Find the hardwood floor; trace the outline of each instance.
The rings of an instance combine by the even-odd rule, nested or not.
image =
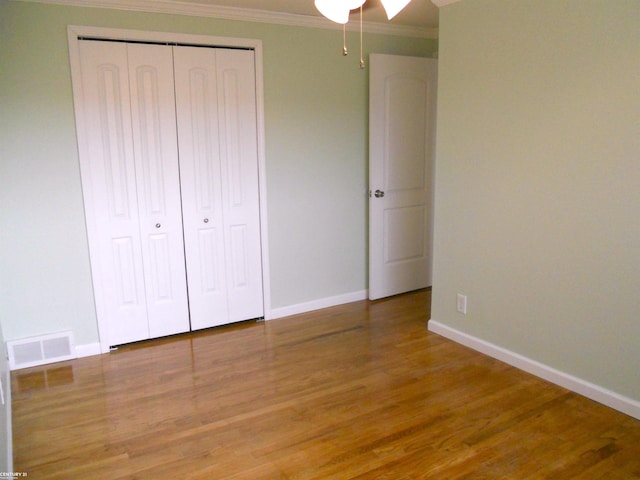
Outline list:
[[[374,302],[364,301],[268,322],[247,323],[124,347],[109,354],[12,372],[15,469],[34,479],[481,479],[640,479],[640,422],[426,331],[431,292],[423,291]]]

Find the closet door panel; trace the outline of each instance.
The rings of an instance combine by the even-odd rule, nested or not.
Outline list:
[[[216,49],[189,47],[174,47],[174,55],[180,172],[186,264],[192,330],[228,323],[226,260],[222,203],[221,164],[219,137],[216,55]]]
[[[83,130],[85,134],[81,158],[81,168],[94,289],[102,342],[108,346],[149,338],[140,238],[133,145],[131,130],[130,103],[126,44],[92,41],[80,41],[79,46],[81,65]]]
[[[254,51],[219,49],[217,53],[218,97],[218,114],[220,121],[220,147],[225,240],[229,260],[227,266],[229,318],[231,322],[264,316],[263,303],[261,260],[257,139],[257,120],[256,107]]]
[[[175,112],[172,47],[158,45],[128,44],[128,56],[134,148],[140,228],[150,335],[156,337],[183,332],[190,330],[184,258],[184,253]]]

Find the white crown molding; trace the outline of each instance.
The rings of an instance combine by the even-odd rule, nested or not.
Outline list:
[[[252,9],[186,2],[175,0],[20,0],[22,1],[70,6],[100,8],[142,12],[193,16],[262,23],[341,30],[343,26],[334,23],[322,17]],[[438,38],[438,29],[395,25],[387,23],[363,22],[363,31],[369,33],[433,39]],[[353,22],[347,25],[348,30],[358,30],[360,26]]]

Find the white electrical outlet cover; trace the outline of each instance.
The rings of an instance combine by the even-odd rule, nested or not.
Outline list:
[[[457,294],[457,311],[462,314],[466,315],[467,311],[467,296],[462,294]]]

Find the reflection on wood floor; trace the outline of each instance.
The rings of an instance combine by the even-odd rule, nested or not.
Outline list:
[[[123,347],[112,353],[18,371],[12,373],[15,469],[34,479],[410,479],[526,479],[531,478],[572,479],[640,479],[640,422],[426,331],[431,291],[426,290],[374,302],[363,301],[268,322],[241,324]]]

